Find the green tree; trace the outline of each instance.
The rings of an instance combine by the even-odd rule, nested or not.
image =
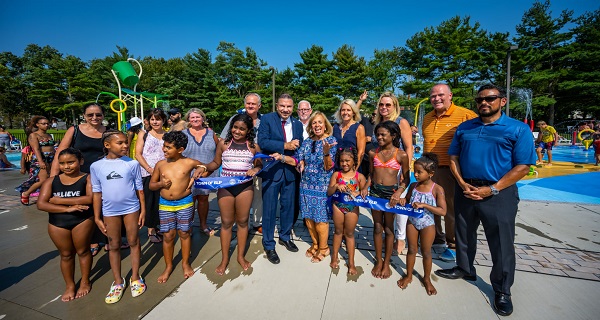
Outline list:
[[[499,74],[498,66],[505,55],[507,45],[506,40],[508,34],[495,33],[491,34],[481,29],[478,21],[472,24],[470,17],[461,18],[457,16],[442,22],[438,27],[428,27],[407,40],[404,48],[396,48],[399,52],[399,62],[401,69],[399,73],[407,76],[407,80],[401,87],[405,94],[415,94],[419,97],[426,97],[432,85],[436,83],[447,83],[452,87],[456,103],[462,105],[469,104],[472,99],[474,84],[481,82],[496,82]]]
[[[294,93],[298,100],[307,100],[312,104],[312,108],[329,114],[336,109],[340,101],[339,97],[336,96],[337,92],[332,87],[334,81],[334,77],[332,73],[333,67],[333,61],[329,60],[328,55],[323,52],[323,47],[315,45],[300,53],[302,61],[294,65],[296,74],[295,87]]]
[[[367,66],[364,57],[359,57],[354,53],[354,48],[346,44],[345,44],[333,53],[332,68],[332,88],[335,92],[334,94],[344,99],[349,98],[355,100],[363,91],[367,83],[367,72],[366,74]]]
[[[541,112],[550,125],[554,125],[558,86],[562,78],[567,72],[562,62],[567,52],[567,46],[572,37],[572,33],[565,30],[565,26],[572,21],[573,10],[563,10],[558,17],[553,19],[549,1],[542,2],[536,2],[525,12],[520,24],[516,26],[517,35],[515,39],[519,46],[519,50],[515,54],[515,77],[514,86],[527,87],[533,89],[533,100],[534,116],[539,116]]]
[[[566,73],[562,81],[558,84],[559,94],[557,100],[559,105],[558,114],[570,114],[574,110],[579,110],[585,115],[589,116],[596,119],[600,118],[600,71],[597,66],[600,65],[600,9],[595,11],[586,13],[576,19],[577,25],[573,30],[574,36],[574,41],[567,46],[567,53],[562,61],[566,67]]]
[[[22,59],[10,52],[2,52],[0,55],[0,117],[4,123],[7,120],[9,128],[13,128],[18,119],[25,119],[27,115],[24,112],[23,106],[27,103],[27,88],[24,82],[24,72]]]

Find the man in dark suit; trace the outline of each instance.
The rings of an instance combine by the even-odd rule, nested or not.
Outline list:
[[[275,250],[275,244],[274,235],[276,220],[277,204],[280,204],[280,222],[279,243],[291,252],[297,252],[298,249],[291,239],[291,233],[296,202],[294,198],[296,189],[297,172],[294,164],[298,164],[296,154],[303,140],[302,123],[291,116],[294,106],[292,97],[288,94],[282,94],[277,100],[277,111],[264,115],[261,120],[261,124],[258,131],[258,144],[264,154],[281,154],[281,161],[272,165],[260,174],[263,180],[263,246],[268,260],[276,265],[280,260]]]

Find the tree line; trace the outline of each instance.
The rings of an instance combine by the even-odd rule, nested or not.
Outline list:
[[[320,45],[314,45],[299,53],[301,61],[283,70],[275,70],[251,48],[239,49],[234,43],[220,42],[214,56],[205,48],[178,58],[136,57],[125,47],[118,46],[111,56],[86,61],[71,55],[65,55],[50,46],[28,45],[21,57],[9,52],[0,52],[0,120],[11,128],[20,126],[32,114],[76,120],[84,104],[95,101],[100,92],[118,93],[117,85],[110,71],[114,63],[135,57],[142,65],[144,72],[137,86],[138,90],[168,95],[169,106],[186,110],[193,107],[203,109],[213,127],[221,128],[234,111],[242,107],[242,100],[247,92],[256,92],[263,97],[263,113],[271,109],[274,73],[276,96],[286,91],[296,98],[311,101],[313,109],[332,114],[344,98],[357,99],[364,89],[372,93],[363,105],[367,113],[373,109],[379,94],[385,91],[396,92],[403,106],[409,109],[428,96],[430,87],[436,83],[447,83],[452,87],[456,104],[475,109],[473,98],[476,87],[484,83],[506,84],[507,54],[513,44],[519,48],[511,51],[511,87],[531,89],[533,118],[546,120],[550,124],[578,117],[596,118],[600,116],[600,30],[600,9],[574,17],[572,10],[564,10],[553,17],[550,1],[535,2],[524,14],[512,38],[506,33],[486,31],[469,17],[456,16],[433,27],[428,27],[409,38],[403,46],[395,46],[391,49],[375,49],[371,60],[358,56],[351,45],[344,45],[329,55]],[[511,116],[522,119],[526,113],[526,103],[511,95]],[[111,97],[101,96],[98,101],[107,107]]]

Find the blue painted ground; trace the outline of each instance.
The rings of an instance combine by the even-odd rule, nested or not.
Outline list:
[[[586,173],[546,178],[523,180],[518,182],[519,194],[522,200],[543,201],[565,202],[589,204],[600,204],[600,172]]]

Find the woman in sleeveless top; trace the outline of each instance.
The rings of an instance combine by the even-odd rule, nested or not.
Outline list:
[[[81,172],[89,173],[91,164],[99,159],[104,155],[103,150],[103,145],[101,140],[102,134],[106,131],[106,127],[102,123],[105,111],[103,107],[96,103],[91,103],[83,106],[84,123],[70,127],[65,134],[57,150],[57,154],[71,146],[81,152],[84,160],[80,168]],[[92,255],[96,255],[99,251],[98,243],[103,243],[107,240],[97,227],[95,227],[91,245]],[[55,159],[51,170],[51,176],[59,175],[58,159]]]
[[[163,127],[167,118],[165,113],[160,109],[155,108],[150,111],[146,117],[146,119],[150,125],[149,132],[139,131],[136,146],[136,158],[140,164],[145,199],[146,217],[144,224],[147,228],[148,239],[153,243],[158,243],[162,242],[162,238],[156,231],[160,223],[159,214],[159,210],[160,190],[152,191],[149,187],[150,180],[156,164],[161,160],[165,159],[163,149],[163,136],[165,132]]]
[[[333,127],[333,135],[336,139],[338,143],[337,148],[356,148],[358,152],[358,158],[362,160],[365,150],[366,140],[365,133],[365,129],[363,125],[358,122],[361,120],[360,112],[355,103],[352,99],[345,99],[340,105],[334,116],[337,122]]]
[[[183,155],[190,158],[200,161],[202,163],[209,163],[213,161],[215,155],[218,139],[215,133],[210,129],[206,123],[206,117],[203,111],[196,108],[192,108],[185,114],[185,119],[188,124],[189,128],[182,131],[188,136],[188,143]],[[208,210],[208,197],[209,191],[204,189],[192,188],[192,194],[196,202],[200,223],[200,229],[207,235],[211,235],[215,232],[207,226]]]
[[[50,167],[54,159],[55,152],[54,147],[55,142],[52,136],[46,132],[50,127],[49,121],[46,117],[40,116],[33,116],[28,127],[29,127],[28,143],[33,151],[30,168],[30,178],[15,189],[21,193],[20,201],[24,205],[29,205],[29,195],[39,189],[43,182],[49,177]],[[34,132],[33,128],[38,129]]]

